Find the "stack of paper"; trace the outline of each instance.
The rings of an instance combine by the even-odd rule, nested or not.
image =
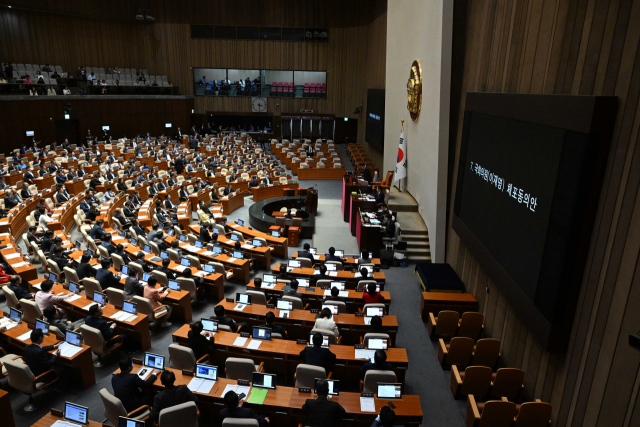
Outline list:
[[[5,255],[5,259],[12,259],[20,256],[21,255],[17,253],[13,253],[11,254]]]
[[[371,317],[364,317],[364,321],[365,325],[370,325],[371,323]]]
[[[109,317],[112,319],[127,322],[131,321],[137,318],[137,315],[133,314],[123,311],[119,311],[111,316]]]
[[[229,245],[235,245],[235,241],[231,240],[227,240],[225,243]]]
[[[229,258],[228,258],[227,262],[228,262],[232,263],[236,261],[237,259],[233,257]]]
[[[224,397],[228,391],[233,391],[237,394],[239,394],[243,393],[246,395],[250,392],[251,388],[246,386],[241,386],[228,384],[223,391],[222,396]]]
[[[280,318],[286,318],[290,317],[290,311],[288,310],[280,310],[279,315]]]
[[[328,275],[334,277],[336,277],[338,275],[337,271],[332,271],[334,272],[329,272]]]
[[[55,423],[50,426],[51,427],[76,427],[79,425],[77,424],[60,420],[57,420]]]
[[[72,302],[78,299],[82,298],[82,296],[80,295],[75,294],[71,296],[66,298],[65,301],[68,302]]]
[[[196,392],[204,394],[208,394],[211,390],[216,381],[214,381],[198,378],[194,378],[189,382],[188,387],[192,392]]]
[[[313,256],[315,260],[319,260],[320,258],[320,256],[318,255],[313,255]]]
[[[255,350],[259,348],[262,341],[260,340],[254,340],[252,339],[249,343],[247,347],[247,349],[250,349]]]
[[[213,256],[214,254],[214,252],[208,250],[201,253],[203,254],[200,255],[209,256]]]
[[[249,244],[244,244],[240,247],[247,249],[253,249],[253,246]]]
[[[77,346],[64,342],[59,348],[61,356],[65,357],[70,358],[74,356],[81,351],[82,351],[82,347],[81,346]]]
[[[359,349],[355,349],[355,358],[358,359],[369,359],[373,358],[375,354],[375,350]]]
[[[6,327],[7,329],[8,330],[18,325],[17,324],[17,323],[12,321],[7,317],[2,317],[4,318],[0,318],[0,328]]]
[[[12,267],[15,268],[19,268],[24,266],[27,264],[24,262],[20,262],[16,264],[12,264]]]
[[[32,331],[30,329],[30,331],[16,338],[19,340],[24,341],[25,341],[30,338],[30,336]]]
[[[187,268],[187,267],[183,265],[179,265],[179,266],[174,267],[177,271],[182,272]]]
[[[248,339],[249,338],[243,337],[239,337],[234,341],[233,346],[244,347]]]
[[[209,274],[205,271],[199,271],[194,274],[199,277],[203,277]]]
[[[360,397],[361,411],[362,412],[370,412],[375,413],[376,411],[375,406],[375,402],[374,398],[370,397]]]
[[[261,286],[262,288],[269,289],[274,289],[276,285],[276,283],[265,283],[263,282]]]

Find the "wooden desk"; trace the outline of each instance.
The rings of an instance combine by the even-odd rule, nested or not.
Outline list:
[[[51,174],[45,177],[38,177],[34,179],[33,180],[33,185],[34,183],[37,187],[40,192],[41,191],[45,189],[50,189],[52,185],[53,185],[55,184],[54,177],[56,175],[51,175]]]
[[[76,377],[82,384],[84,390],[95,384],[95,376],[93,364],[92,353],[90,347],[83,344],[82,350],[71,358],[61,356],[57,358],[56,363],[65,366],[70,367]],[[11,345],[23,351],[26,346],[33,343],[28,337],[24,342],[17,338],[32,330],[27,323],[23,322],[13,328],[1,333],[2,338]],[[43,346],[55,345],[59,340],[53,333],[44,337]],[[0,315],[6,316],[8,315],[0,310]],[[52,354],[55,350],[50,351]]]
[[[241,347],[233,346],[234,341],[241,335],[235,333],[220,331],[214,335],[214,346],[217,351],[211,353],[212,358],[210,363],[214,365],[223,366],[227,357],[251,357],[256,363],[265,362],[265,372],[279,374],[292,381],[297,365],[304,362],[303,358],[298,355],[306,346],[298,343],[294,340],[273,339],[269,341],[263,341],[257,350],[251,350],[247,349],[250,339]],[[367,360],[355,358],[355,346],[339,345],[330,344],[330,349],[336,356],[336,364],[332,369],[333,377],[356,384],[359,380],[359,370]],[[398,377],[398,382],[404,382],[406,371],[408,367],[408,356],[405,348],[389,348],[387,352],[387,363],[392,364],[394,371]],[[172,334],[173,341],[188,347],[188,333],[190,329],[189,325],[184,325]]]
[[[298,389],[279,386],[274,390],[268,390],[264,403],[260,405],[245,402],[242,406],[250,408],[258,413],[267,415],[270,419],[270,425],[275,426],[294,427],[306,421],[307,415],[302,411],[302,407],[306,400],[315,398],[314,394],[299,393]],[[341,404],[347,413],[348,418],[352,419],[355,426],[368,427],[378,415],[381,408],[388,404],[389,399],[375,399],[376,412],[364,413],[360,411],[360,393],[346,392],[341,392],[339,396],[331,398]],[[205,394],[196,392],[198,399],[198,406],[203,416],[218,417],[220,411],[223,407],[223,393],[227,385],[236,385],[237,381],[219,377],[209,393]],[[396,417],[396,423],[408,426],[419,426],[422,422],[423,416],[419,395],[404,395],[402,399],[394,400]],[[193,377],[183,375],[181,370],[165,368],[175,373],[176,379],[174,385],[188,385]],[[158,391],[164,389],[158,377],[152,386]],[[137,371],[142,365],[134,365],[133,371]],[[113,374],[120,373],[117,369]],[[43,425],[37,427],[49,427]]]
[[[49,427],[57,421],[64,420],[64,418],[58,417],[51,415],[51,413],[47,413],[46,415],[31,426],[32,427]],[[86,427],[102,427],[102,422],[93,421],[89,420]],[[91,408],[90,415],[93,416],[97,411],[96,409],[94,413],[94,408]]]
[[[341,271],[336,271],[336,276],[332,276],[332,279],[339,281],[346,281],[345,289],[355,289],[355,280],[361,277],[356,277],[356,274],[348,270],[343,270]],[[288,274],[295,277],[302,277],[310,279],[315,277],[315,268],[295,268],[290,272]],[[384,291],[385,275],[383,272],[374,272],[372,279],[380,284],[380,289]],[[276,264],[272,269],[272,274],[279,274],[280,264]]]
[[[251,248],[242,248],[242,252],[249,253],[254,258],[254,262],[257,262],[267,270],[271,267],[271,253],[274,248],[268,247],[256,247],[251,244]],[[224,237],[219,236],[218,243],[227,250],[233,251],[235,243],[228,243],[232,240],[228,240]],[[199,236],[200,230],[200,226],[196,224],[188,226],[195,235]],[[245,241],[245,245],[250,244],[246,242]]]
[[[84,193],[82,197],[77,197],[75,201],[71,199],[55,209],[51,217],[53,221],[48,224],[48,228],[55,231],[64,229],[69,231],[75,223],[74,216],[77,212],[77,208],[87,196]]]
[[[366,213],[359,209],[358,210],[355,221],[356,229],[356,235],[358,246],[361,251],[364,249],[368,250],[376,257],[380,256],[380,249],[382,245],[382,235],[381,233],[382,229],[380,225],[372,224],[364,221],[365,215]]]
[[[232,196],[225,196],[220,199],[223,207],[223,211],[224,215],[228,215],[239,208],[244,206],[244,195],[241,193],[237,193]]]
[[[356,183],[351,185],[349,182],[349,177],[345,176],[343,178],[342,208],[343,214],[343,219],[345,222],[349,222],[351,213],[351,207],[350,200],[352,192],[370,193],[372,190],[371,186],[368,185],[364,186]]]
[[[269,245],[273,247],[274,254],[278,255],[288,260],[288,242],[286,237],[274,237],[263,232],[244,226],[239,226],[236,222],[227,223],[232,229],[241,233],[242,233],[245,238],[252,238],[259,237],[265,239]]]
[[[64,184],[70,195],[77,195],[80,193],[85,191],[85,187],[84,180],[82,178],[72,181],[68,181]]]
[[[300,181],[309,180],[338,180],[342,179],[347,170],[346,168],[332,168],[300,168],[298,172],[298,178]]]
[[[110,319],[111,316],[120,310],[111,304],[106,304],[103,308],[103,317],[109,321],[114,321],[116,325],[116,333],[125,333],[130,338],[140,344],[143,351],[151,347],[149,320],[146,315],[138,314],[136,318],[131,321],[126,322],[118,320]],[[74,314],[76,318],[86,318],[89,311],[84,309],[93,302],[82,293],[80,298],[72,302],[62,301],[57,303],[68,311]],[[55,294],[61,293],[70,294],[59,282],[52,287]],[[28,282],[31,286],[38,290],[34,285],[39,285],[45,278],[40,279]]]
[[[420,316],[426,321],[430,312],[436,314],[443,310],[457,311],[461,315],[466,312],[478,312],[478,301],[474,295],[467,293],[445,292],[421,292],[421,299]]]
[[[10,396],[8,392],[0,389],[0,413],[2,416],[3,426],[10,427],[15,427],[15,424],[11,405]]]
[[[360,211],[374,211],[376,207],[376,203],[375,200],[368,200],[359,196],[350,195],[350,214],[349,223],[351,231],[352,236],[356,236],[357,221],[357,217]]]
[[[192,211],[197,211],[199,202],[202,200],[205,204],[207,206],[211,204],[211,200],[210,193],[213,189],[209,190],[203,189],[198,192],[190,194],[189,199],[191,206]]]
[[[357,259],[350,256],[346,256],[343,260],[343,267],[347,267],[355,269],[357,265]],[[372,258],[368,264],[374,264],[375,271],[379,271],[381,263],[379,258]],[[326,257],[323,253],[322,255],[316,255],[315,261],[318,263],[323,263],[326,261]],[[298,252],[297,251],[293,256],[293,258],[298,258]]]
[[[224,300],[218,303],[225,308],[227,316],[231,317],[240,322],[246,322],[253,326],[257,326],[266,323],[265,316],[268,311],[273,311],[276,316],[275,323],[286,327],[289,338],[294,339],[303,339],[308,340],[316,320],[316,314],[308,310],[292,310],[289,317],[285,318],[278,317],[280,310],[268,308],[263,305],[253,305],[247,306],[241,311],[233,310],[237,303]],[[364,331],[371,327],[365,324],[365,318],[347,313],[342,313],[333,317],[339,329],[342,339],[341,343],[347,345],[359,344]],[[385,316],[382,318],[384,331],[389,334],[392,342],[396,342],[398,324],[396,316]]]
[[[255,202],[271,198],[277,197],[281,197],[283,193],[282,192],[284,188],[298,188],[299,184],[300,183],[296,182],[291,184],[282,184],[278,183],[270,186],[259,187],[255,187],[251,189],[253,196],[253,201]]]
[[[13,247],[0,250],[0,253],[7,264],[10,265],[12,270],[17,274],[21,276],[23,280],[32,280],[38,278],[37,268],[31,262],[26,260],[18,250],[17,246],[14,241],[4,238],[1,244],[3,245],[8,244],[12,244]],[[14,255],[18,254],[18,256]],[[6,285],[8,285],[7,281]]]

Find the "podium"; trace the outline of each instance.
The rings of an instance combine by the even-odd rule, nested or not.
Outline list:
[[[299,227],[294,226],[290,226],[288,229],[288,246],[291,247],[296,247],[298,244],[298,240],[300,232],[300,231]]]
[[[307,190],[307,194],[305,200],[305,210],[310,213],[315,214],[317,214],[318,202],[318,192],[316,189],[312,188]]]

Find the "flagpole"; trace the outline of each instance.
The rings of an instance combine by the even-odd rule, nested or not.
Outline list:
[[[402,180],[399,180],[398,184],[398,188],[399,192],[403,192],[402,187]],[[401,119],[401,136],[403,132],[404,120],[405,119]]]

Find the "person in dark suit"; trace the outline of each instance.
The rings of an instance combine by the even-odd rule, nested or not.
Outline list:
[[[103,219],[99,219],[96,223],[91,230],[89,234],[92,239],[97,240],[102,240],[106,234],[106,232],[103,227],[104,225],[104,221]]]
[[[304,299],[302,295],[298,290],[299,283],[298,282],[296,278],[290,280],[290,289],[284,292],[283,291],[283,296],[289,296],[299,298],[302,302],[303,308],[305,304]]]
[[[322,302],[323,304],[325,303],[329,303],[332,301],[342,302],[346,303],[346,300],[342,297],[339,296],[339,289],[336,287],[332,287],[330,291],[331,295],[326,297]]]
[[[61,187],[56,195],[56,202],[60,204],[62,204],[68,201],[69,199],[64,193],[64,187]]]
[[[72,267],[71,263],[67,257],[63,256],[63,248],[60,246],[55,246],[53,249],[53,255],[50,256],[50,259],[54,261],[58,266],[61,271],[65,267]]]
[[[273,181],[267,176],[265,176],[262,180],[262,182],[261,183],[265,185],[269,185],[273,184]]]
[[[335,255],[335,249],[334,247],[330,247],[328,251],[328,254],[326,254],[325,259],[327,261],[337,261],[342,262],[342,258],[339,257]]]
[[[223,196],[227,196],[234,192],[234,191],[230,183],[231,182],[228,182],[223,191]]]
[[[113,374],[111,382],[115,397],[121,401],[126,411],[130,412],[144,405],[152,406],[154,395],[146,393],[141,389],[150,390],[157,377],[157,374],[162,371],[154,369],[152,373],[146,380],[142,380],[137,374],[132,373],[133,363],[130,356],[123,352],[118,355],[118,361],[121,373]]]
[[[35,329],[31,332],[30,337],[32,344],[27,345],[24,349],[24,359],[34,376],[38,376],[51,369],[54,368],[56,360],[60,353],[59,347],[63,342],[59,342],[54,345],[42,347],[42,344],[44,340],[44,332],[40,329]],[[54,373],[51,373],[38,380],[42,382],[47,382],[53,380]],[[51,355],[49,351],[53,350],[57,350]]]
[[[314,265],[315,261],[314,257],[310,250],[311,247],[309,243],[305,243],[303,247],[303,251],[298,252],[298,258],[306,258],[310,260],[312,266]]]
[[[90,255],[84,254],[81,259],[76,269],[76,274],[78,275],[79,281],[87,277],[94,278],[96,275],[96,270],[89,263],[91,259]]]
[[[166,408],[189,402],[198,402],[198,398],[190,391],[186,385],[174,386],[175,378],[175,374],[171,371],[163,371],[160,378],[164,389],[154,397],[153,404],[150,415],[150,420],[157,420],[161,411]]]
[[[134,219],[131,220],[131,228],[136,234],[138,236],[146,237],[146,233],[144,229],[140,226],[138,220],[134,218]]]
[[[283,326],[274,324],[275,320],[275,315],[273,311],[268,311],[266,314],[266,323],[259,327],[266,327],[271,329],[272,333],[280,333],[283,339],[287,339],[288,338],[286,330]]]
[[[109,234],[105,234],[101,243],[101,246],[106,248],[108,252],[109,255],[113,254],[116,250],[112,243],[112,236]]]
[[[162,266],[157,268],[158,271],[165,273],[165,274],[169,280],[175,280],[176,277],[174,272],[173,271],[169,269],[169,266],[171,261],[167,258],[162,260]]]
[[[124,250],[124,246],[122,244],[118,244],[115,248],[115,252],[114,253],[120,256],[125,264],[128,265],[131,260],[130,258]]]
[[[178,174],[182,174],[184,170],[184,162],[181,156],[179,156],[175,161],[175,167],[176,171]]]
[[[335,364],[336,355],[327,348],[322,348],[323,336],[321,333],[314,333],[312,340],[313,342],[311,346],[306,347],[298,354],[304,359],[306,364],[323,367],[328,372],[330,371],[330,367]]]
[[[375,196],[376,205],[378,205],[384,203],[385,198],[385,194],[380,186],[378,186],[377,189]]]
[[[290,275],[287,272],[287,266],[285,263],[281,263],[279,269],[279,275],[278,273],[277,279],[290,281],[292,279]],[[287,288],[290,289],[290,288],[291,287]]]
[[[256,176],[252,176],[251,180],[249,182],[248,187],[251,188],[259,187],[259,183]]]
[[[203,225],[200,227],[199,238],[203,243],[209,243],[211,240],[211,233],[214,225],[208,224],[207,225]]]
[[[363,336],[369,333],[386,333],[382,326],[382,318],[379,316],[372,316],[370,324],[370,328],[366,330],[365,331]]]
[[[23,175],[23,181],[29,184],[30,186],[32,183],[33,179],[35,179],[35,176],[31,170],[31,167],[27,166]]]
[[[370,427],[402,427],[395,424],[396,416],[394,411],[388,406],[383,406],[380,410],[379,415],[373,422]]]
[[[320,274],[314,276],[312,280],[313,280],[313,286],[316,286],[318,280],[335,280],[332,277],[327,275],[327,267],[323,264],[321,264],[318,268],[320,272]]]
[[[217,305],[214,309],[215,317],[211,315],[210,319],[217,320],[219,324],[229,326],[232,332],[238,333],[242,327],[247,325],[247,323],[242,323],[238,324],[231,318],[225,315],[225,308],[221,305]]]
[[[24,181],[23,186],[20,192],[20,195],[23,200],[25,200],[31,197],[32,195],[30,190],[29,189],[29,185],[26,181],[25,183]]]
[[[223,422],[225,418],[240,419],[254,419],[258,421],[259,427],[264,427],[268,426],[270,421],[268,417],[264,417],[256,414],[252,409],[242,407],[244,401],[239,400],[238,395],[233,391],[229,391],[224,397],[225,408],[220,411],[220,417]]]
[[[10,189],[8,187],[5,191],[4,203],[5,209],[10,209],[20,204],[20,201],[17,195],[13,193],[14,192]]]
[[[115,333],[115,329],[111,326],[115,323],[112,321],[108,321],[102,317],[103,312],[102,307],[98,304],[94,304],[89,309],[89,314],[85,320],[85,324],[100,331],[105,341],[113,338],[119,336],[121,340],[124,340],[125,336],[124,334],[119,335]]]
[[[14,275],[10,277],[9,282],[8,289],[14,292],[15,295],[18,300],[22,299],[33,300],[35,296],[28,292],[28,290],[22,284],[22,278],[18,275]]]
[[[345,409],[338,403],[328,399],[329,387],[327,380],[317,380],[316,387],[317,399],[307,399],[302,408],[307,414],[308,418],[304,426],[315,427],[327,427],[338,426],[340,422],[346,415]]]
[[[190,325],[190,330],[188,333],[188,347],[192,349],[192,350],[197,361],[204,356],[212,352],[215,341],[215,336],[208,332],[203,332],[203,326],[201,321],[196,321]]]
[[[374,363],[368,362],[364,363],[361,368],[359,372],[360,379],[364,379],[366,372],[370,370],[392,370],[393,366],[389,363],[386,363],[387,357],[385,350],[380,349],[375,351],[374,358]]]
[[[392,219],[392,215],[388,214],[387,213],[385,220],[383,224],[382,231],[383,232],[385,237],[394,237],[395,235],[395,224],[393,220]]]
[[[96,275],[96,279],[100,284],[102,289],[104,290],[112,286],[116,286],[119,282],[119,279],[109,270],[111,263],[109,259],[103,259],[101,262],[101,268],[97,270]]]
[[[363,166],[363,173],[362,171],[363,180],[367,181],[370,185],[373,180],[373,176],[372,178],[371,172],[369,168],[365,163],[361,163],[361,166]]]

